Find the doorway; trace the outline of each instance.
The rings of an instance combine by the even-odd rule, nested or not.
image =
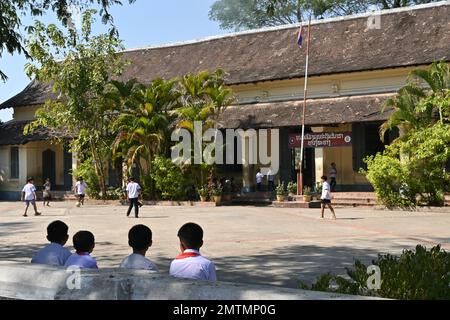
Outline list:
[[[45,181],[45,179],[49,178],[52,185],[56,186],[56,167],[55,156],[55,152],[49,149],[46,149],[42,154],[42,164],[43,172],[42,170],[43,181]]]

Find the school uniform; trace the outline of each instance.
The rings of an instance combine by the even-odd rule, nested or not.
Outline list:
[[[129,182],[127,186],[126,191],[127,191],[130,204],[127,212],[127,216],[129,216],[134,205],[135,217],[138,218],[139,212],[139,202],[138,200],[141,188],[139,184],[135,182]]]
[[[64,266],[69,257],[72,255],[68,249],[57,243],[51,243],[46,246],[38,251],[32,259],[30,263],[37,264],[41,264],[55,266]]]
[[[31,204],[35,204],[35,196],[36,188],[33,183],[28,183],[23,187],[22,191],[24,194],[24,199],[26,203],[27,207],[31,202]]]
[[[120,265],[120,268],[130,269],[141,270],[148,270],[154,272],[158,272],[158,269],[154,263],[153,263],[143,255],[133,253],[125,258]]]
[[[331,203],[330,188],[330,184],[326,181],[325,181],[322,186],[322,190],[321,201],[323,204],[329,204]]]
[[[78,267],[81,269],[98,269],[97,263],[95,259],[88,254],[90,253],[73,253],[67,260],[64,266],[67,267],[74,267],[72,266]]]
[[[77,180],[75,187],[76,191],[76,195],[81,199],[85,197],[85,193],[87,188],[87,184],[83,181],[84,182],[78,181]]]
[[[198,280],[202,280],[217,281],[216,272],[214,263],[207,259],[202,256],[199,251],[192,249],[186,249],[181,255],[177,256],[175,260],[173,260],[170,266],[170,275],[174,277],[181,278]]]

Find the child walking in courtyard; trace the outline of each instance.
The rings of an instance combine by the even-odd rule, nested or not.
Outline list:
[[[330,184],[326,181],[328,180],[327,176],[322,176],[321,179],[323,184],[322,185],[321,206],[321,218],[324,219],[324,211],[326,206],[328,206],[332,213],[333,217],[333,219],[337,219],[336,218],[335,212],[331,204]]]
[[[84,205],[84,202],[86,190],[88,187],[86,183],[84,181],[83,177],[79,177],[77,182],[75,186],[75,192],[76,196],[78,199],[77,207],[79,207],[82,205]]]
[[[25,211],[23,215],[24,217],[28,217],[27,212],[30,204],[32,204],[33,208],[34,208],[35,216],[39,216],[42,214],[37,211],[36,200],[37,199],[36,192],[36,188],[34,185],[34,180],[31,176],[29,179],[28,177],[27,183],[23,188],[21,194],[21,200],[25,202],[26,206]]]
[[[139,208],[141,205],[139,202],[139,197],[141,188],[139,184],[135,181],[134,177],[129,177],[129,182],[126,189],[129,202],[129,207],[127,213],[127,217],[129,216],[134,205],[135,218],[139,218]]]
[[[68,249],[64,247],[69,237],[68,232],[68,225],[61,221],[54,221],[48,225],[47,230],[47,240],[51,243],[46,246],[37,252],[33,258],[32,257],[31,263],[48,265],[55,266],[64,266],[67,260],[71,255],[71,253]]]
[[[48,207],[50,206],[49,203],[51,199],[51,183],[49,178],[47,178],[43,186],[43,204],[45,208],[46,204]]]
[[[182,254],[178,255],[175,260],[173,260],[170,266],[170,275],[175,277],[198,280],[204,280],[215,281],[217,280],[215,267],[214,263],[202,256],[199,251],[203,244],[203,230],[198,224],[192,223],[188,223],[179,228],[178,235],[180,242],[180,247]]]
[[[98,267],[95,259],[90,256],[95,246],[95,240],[94,236],[91,232],[87,231],[78,231],[73,237],[73,245],[77,253],[72,254],[67,260],[64,267],[77,267],[81,269],[98,269]]]
[[[159,271],[155,264],[145,257],[148,250],[152,245],[152,232],[150,228],[144,225],[136,225],[131,228],[128,234],[128,242],[129,246],[133,248],[133,253],[125,258],[121,264],[119,268],[148,270],[154,272]]]

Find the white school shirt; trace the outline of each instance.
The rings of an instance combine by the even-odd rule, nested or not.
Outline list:
[[[87,184],[83,181],[84,182],[78,181],[77,180],[76,187],[76,193],[79,195],[84,195],[85,193],[86,188],[87,190]]]
[[[198,280],[202,280],[217,281],[216,272],[214,263],[200,255],[199,251],[191,249],[188,249],[183,252],[186,253],[196,253],[199,255],[195,257],[190,257],[182,259],[177,259],[173,260],[170,266],[170,275],[174,277],[181,278]]]
[[[81,269],[98,269],[97,265],[96,260],[87,253],[82,254],[74,253],[67,260],[64,266],[69,267],[73,266],[78,267]]]
[[[31,263],[37,264],[41,264],[55,266],[64,266],[67,260],[71,256],[71,252],[68,249],[57,243],[51,243],[46,246],[38,251],[32,259]]]
[[[331,200],[330,195],[330,184],[326,181],[325,181],[322,186],[322,192],[321,199],[324,200]]]
[[[262,180],[264,176],[261,172],[258,172],[256,175],[256,182],[258,183],[262,183]]]
[[[143,255],[133,253],[125,258],[120,265],[120,268],[130,269],[147,270],[154,272],[158,272],[158,269],[154,263],[153,263]]]
[[[22,190],[25,194],[24,200],[28,201],[35,200],[34,193],[35,191],[36,193],[36,189],[34,185],[30,183],[27,183],[23,188]]]
[[[129,182],[126,189],[128,193],[128,197],[131,199],[134,199],[139,197],[139,192],[141,189],[140,185],[138,183],[134,182]]]

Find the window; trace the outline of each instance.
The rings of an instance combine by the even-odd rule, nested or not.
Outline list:
[[[10,152],[10,178],[13,179],[19,179],[19,148],[17,147],[11,147]]]

